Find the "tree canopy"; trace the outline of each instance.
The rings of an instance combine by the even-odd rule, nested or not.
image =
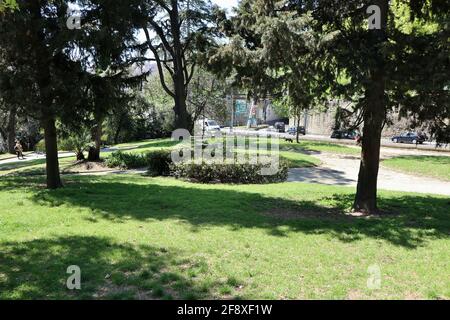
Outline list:
[[[245,0],[240,3],[236,16],[223,21],[222,26],[231,41],[214,52],[210,59],[210,66],[219,74],[234,74],[236,81],[256,92],[263,93],[281,92],[294,109],[310,108],[316,99],[324,95],[329,99],[343,99],[350,102],[357,125],[363,124],[362,160],[354,208],[359,211],[374,212],[378,210],[376,198],[381,132],[386,122],[387,115],[395,109],[400,111],[400,116],[413,118],[416,122],[427,126],[438,142],[449,142],[449,87],[449,50],[448,39],[449,4],[441,1],[395,1],[379,0],[370,2],[381,10],[377,29],[369,28],[369,4],[358,0],[343,1],[333,0],[314,1],[290,0],[281,1],[265,0]]]

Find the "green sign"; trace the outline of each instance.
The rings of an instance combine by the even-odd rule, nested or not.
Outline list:
[[[236,103],[236,114],[243,114],[247,113],[247,102],[243,100],[237,100]]]

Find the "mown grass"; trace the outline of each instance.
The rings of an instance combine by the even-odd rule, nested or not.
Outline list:
[[[299,145],[294,143],[292,146],[297,150],[313,153],[324,153],[322,152],[329,153],[349,155],[359,156],[361,153],[361,149],[358,147],[349,147],[349,146],[332,143],[325,142],[307,141],[301,141]],[[290,144],[284,142],[282,146],[289,147]]]
[[[446,156],[402,156],[384,160],[382,163],[382,165],[392,169],[401,171],[406,173],[426,176],[439,179],[444,180],[450,181],[450,157]]]
[[[148,140],[137,142],[121,144],[111,147],[108,151],[104,151],[100,154],[103,159],[107,159],[112,152],[119,150],[128,153],[143,153],[158,150],[164,150],[171,149],[177,146],[178,142],[171,141],[170,139],[156,139],[154,140]],[[20,161],[12,163],[0,164],[0,175],[17,174],[21,174],[36,175],[45,173],[45,159],[38,159],[40,160],[26,161]],[[280,145],[280,156],[287,160],[291,168],[308,167],[316,166],[320,164],[320,160],[297,149],[287,145]],[[65,157],[60,159],[60,168],[63,173],[72,166],[75,161],[75,157]]]
[[[293,299],[398,298],[450,298],[450,203],[448,198],[434,196],[387,192],[381,192],[381,207],[392,214],[387,216],[366,218],[346,215],[351,205],[354,189],[295,183],[241,186],[191,184],[168,178],[150,178],[133,175],[100,176],[64,176],[65,188],[54,191],[44,190],[44,177],[7,176],[0,179],[0,299],[103,299],[159,298],[164,299],[193,298]],[[79,265],[82,271],[82,291],[69,291],[66,287],[66,268],[71,265]],[[368,269],[373,264],[381,268],[381,289],[367,289]]]

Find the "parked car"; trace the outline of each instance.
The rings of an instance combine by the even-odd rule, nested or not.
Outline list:
[[[336,139],[341,139],[356,140],[358,136],[357,132],[352,130],[336,130],[332,132],[331,138]]]
[[[221,130],[221,128],[217,122],[213,120],[209,119],[201,119],[203,120],[198,120],[195,125],[198,132],[203,132],[207,133],[220,132]]]
[[[290,127],[287,132],[291,135],[296,135],[297,133],[297,127]],[[298,130],[301,135],[306,135],[306,131],[305,127],[300,126],[299,128],[298,126]]]
[[[422,144],[429,139],[428,138],[427,136],[423,134],[419,134],[415,132],[406,132],[402,134],[401,135],[392,137],[392,142],[397,143],[401,143],[418,144]]]
[[[274,127],[277,131],[281,133],[285,133],[286,131],[286,124],[283,122],[276,122],[274,125]]]

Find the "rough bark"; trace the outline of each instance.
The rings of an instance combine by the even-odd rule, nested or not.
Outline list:
[[[189,130],[191,126],[190,125],[189,116],[187,110],[186,97],[185,92],[185,88],[183,83],[179,81],[175,81],[175,96],[174,100],[175,106],[174,105],[175,121],[175,129],[185,129]]]
[[[178,7],[177,1],[173,0],[172,1],[171,28],[173,36],[173,49],[174,53],[173,56],[174,60],[173,73],[174,91],[175,95],[174,99],[175,125],[175,129],[189,129],[190,128],[186,102],[187,96],[187,87],[188,83],[186,75],[186,67],[184,59],[183,46],[181,42],[181,37]]]
[[[103,131],[102,130],[102,117],[98,117],[96,123],[97,121],[97,125],[93,129],[92,134],[92,138],[95,144],[95,145],[89,148],[88,161],[100,161],[101,145],[101,140]]]
[[[370,214],[377,213],[378,209],[377,202],[377,187],[379,167],[380,157],[380,146],[382,129],[384,118],[384,85],[380,73],[375,77],[378,78],[378,83],[374,83],[373,88],[369,89],[369,100],[367,109],[364,116],[364,125],[362,143],[362,147],[361,162],[357,188],[357,192],[354,205],[354,211],[363,212]]]
[[[364,112],[364,125],[362,141],[362,147],[361,162],[356,195],[353,210],[370,214],[378,213],[377,198],[377,187],[380,157],[381,134],[385,117],[386,104],[385,95],[385,76],[383,59],[381,51],[381,45],[386,39],[386,33],[388,6],[388,0],[378,0],[373,2],[381,8],[381,15],[382,29],[370,31],[375,40],[375,46],[377,54],[376,58],[377,62],[370,70],[370,78],[369,84],[366,90],[366,98],[367,102]]]
[[[85,159],[85,157],[83,151],[77,151],[76,153],[76,157],[77,161],[84,161]]]
[[[12,154],[15,154],[14,145],[15,147],[16,131],[16,115],[17,111],[15,107],[12,107],[9,114],[8,119],[7,132],[8,152]]]
[[[58,153],[57,144],[57,133],[54,118],[48,118],[43,120],[44,134],[45,139],[46,157],[46,166],[47,184],[47,188],[51,189],[55,189],[59,188],[63,186],[60,178],[59,167]]]

